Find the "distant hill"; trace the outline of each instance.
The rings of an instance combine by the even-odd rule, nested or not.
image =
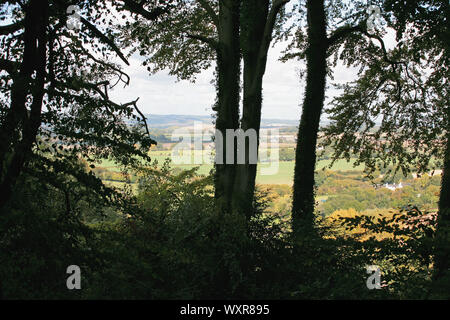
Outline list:
[[[196,122],[201,122],[207,125],[211,125],[214,119],[210,116],[184,115],[165,115],[145,114],[149,127],[154,128],[180,127],[191,126]],[[299,120],[271,119],[262,119],[262,128],[275,127],[287,127],[298,126]]]
[[[196,122],[201,122],[205,124],[211,125],[213,121],[212,117],[210,116],[183,115],[164,115],[146,114],[147,122],[150,128],[156,128],[179,127],[192,126]]]

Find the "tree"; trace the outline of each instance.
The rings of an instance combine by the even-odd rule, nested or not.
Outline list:
[[[253,129],[259,135],[262,101],[262,81],[265,71],[268,52],[276,22],[280,12],[287,0],[263,1],[222,0],[218,1],[196,0],[198,1],[178,1],[177,6],[178,10],[168,13],[163,20],[148,25],[144,20],[137,20],[132,31],[128,31],[127,38],[131,41],[136,38],[140,40],[139,51],[143,54],[150,54],[146,62],[149,66],[149,71],[154,72],[169,68],[171,73],[181,79],[195,80],[195,76],[202,70],[210,66],[212,62],[216,61],[216,72],[217,100],[213,109],[216,113],[216,130],[222,133],[223,138],[220,142],[223,147],[223,155],[234,154],[236,159],[237,147],[227,143],[227,130],[245,130]],[[256,165],[250,164],[249,153],[249,142],[246,142],[245,163],[243,165],[215,162],[215,196],[220,212],[236,211],[251,217],[256,175]],[[239,115],[241,54],[243,55],[244,71],[243,100],[243,113],[241,121]]]
[[[149,55],[144,63],[150,72],[155,72],[168,68],[171,74],[183,79],[195,80],[195,76],[202,70],[211,66],[212,61],[216,61],[216,74],[217,100],[213,109],[217,112],[216,123],[216,129],[224,133],[228,129],[236,130],[239,126],[240,55],[239,44],[239,16],[240,0],[223,0],[218,3],[204,0],[198,1],[178,1],[172,5],[177,8],[166,13],[163,18],[149,23],[143,13],[138,11],[136,21],[124,30],[125,34],[126,44],[133,46],[135,41],[138,40],[137,48],[141,55]],[[218,206],[222,212],[230,211],[235,171],[235,165],[216,164],[215,183],[215,193]],[[224,154],[227,153],[226,135],[223,135]]]
[[[150,145],[155,143],[148,135],[145,119],[140,120],[134,113],[141,114],[137,106],[137,100],[120,106],[109,99],[108,90],[119,83],[129,84],[129,77],[121,71],[119,65],[109,62],[115,54],[126,63],[128,63],[113,40],[114,26],[111,22],[101,30],[95,26],[95,21],[102,19],[109,9],[105,5],[92,1],[82,1],[76,2],[85,18],[80,16],[81,30],[70,32],[66,26],[69,1],[41,1],[31,0],[23,3],[15,1],[7,2],[0,7],[2,18],[12,12],[12,24],[0,26],[0,39],[2,50],[0,61],[2,93],[0,127],[0,188],[2,195],[0,207],[4,206],[12,194],[15,183],[32,155],[36,154],[46,160],[49,169],[60,161],[85,156],[92,162],[100,158],[110,156],[125,164],[138,161],[138,157],[148,158],[147,151]],[[136,125],[131,129],[124,118],[135,121]]]
[[[415,169],[419,174],[434,168],[443,168],[439,206],[438,222],[435,243],[435,282],[445,277],[449,267],[449,240],[450,177],[449,95],[448,88],[449,74],[449,34],[448,24],[449,8],[448,1],[419,1],[409,1],[405,4],[394,1],[385,1],[384,11],[388,25],[396,30],[398,46],[389,52],[385,51],[385,62],[372,62],[359,80],[343,87],[344,93],[334,101],[330,111],[333,115],[333,123],[326,131],[327,139],[326,144],[335,146],[335,158],[344,157],[348,158],[351,152],[359,156],[358,162],[365,163],[369,174],[378,168],[393,166],[392,175],[400,171],[405,175]],[[376,124],[376,119],[382,120],[380,124]]]
[[[328,60],[329,56],[334,56],[332,66],[336,66],[338,60],[342,60],[349,66],[358,66],[363,69],[370,61],[387,59],[384,44],[379,32],[372,33],[367,30],[366,4],[361,1],[354,1],[350,6],[341,1],[314,1],[310,0],[306,2],[307,20],[307,38],[300,29],[297,35],[297,46],[304,51],[296,54],[288,54],[287,58],[295,56],[307,59],[307,66],[306,87],[297,141],[293,197],[293,229],[297,231],[303,228],[311,229],[314,224],[315,194],[315,186],[314,175],[317,156],[316,151],[320,122],[324,107],[326,84],[327,75],[332,76]],[[376,41],[380,46],[375,45],[372,40]]]
[[[0,129],[0,171],[1,175],[0,190],[2,197],[0,208],[7,202],[11,195],[12,189],[22,169],[27,155],[30,151],[40,125],[41,109],[44,96],[44,91],[46,71],[47,49],[47,27],[49,23],[49,2],[30,1],[24,11],[24,18],[11,25],[2,27],[2,36],[24,29],[21,39],[23,52],[20,60],[2,58],[1,68],[11,76],[15,75],[12,85],[4,80],[4,85],[9,86],[9,110],[2,112],[3,117]],[[28,92],[32,92],[33,96],[31,104],[27,98]],[[22,124],[22,131],[15,129]],[[32,73],[36,73],[34,79]],[[26,109],[28,104],[30,110]],[[9,52],[5,52],[7,57]],[[20,66],[16,65],[20,62]]]
[[[7,17],[11,22],[0,27],[0,42],[2,50],[0,57],[0,88],[1,92],[0,109],[0,189],[2,196],[0,202],[1,216],[11,215],[8,203],[14,194],[17,182],[25,171],[44,183],[49,183],[64,195],[68,215],[73,214],[73,180],[85,186],[94,194],[106,201],[121,201],[118,193],[107,187],[89,171],[81,170],[74,164],[82,157],[88,160],[91,167],[103,158],[111,157],[122,165],[136,165],[143,159],[149,160],[147,151],[155,142],[150,138],[146,124],[137,106],[137,100],[121,105],[109,100],[108,90],[119,83],[129,84],[129,77],[121,71],[119,65],[111,62],[116,54],[123,62],[128,63],[114,41],[114,25],[111,21],[100,29],[94,25],[110,11],[108,7],[96,1],[29,1],[5,1],[0,7],[0,15],[3,20]],[[67,25],[69,4],[79,6],[81,30],[69,31]],[[66,179],[57,179],[58,174],[66,175]]]
[[[259,146],[259,137],[261,118],[263,83],[263,79],[266,68],[268,51],[272,40],[272,36],[279,13],[283,6],[290,0],[263,1],[255,0],[243,1],[242,7],[241,20],[241,43],[244,67],[243,100],[243,112],[240,128],[244,131],[251,130],[255,130],[258,138],[258,145],[256,149],[258,152]],[[233,196],[233,209],[250,217],[253,212],[253,205],[255,189],[255,182],[257,171],[257,164],[250,163],[250,141],[246,141],[245,152],[245,164],[238,164]]]
[[[301,218],[307,226],[311,226],[312,224],[314,209],[314,176],[316,157],[316,149],[318,129],[325,96],[325,86],[327,67],[326,61],[327,47],[326,21],[324,1],[307,1],[308,21],[308,34],[307,67],[307,84],[302,113],[297,140],[293,195],[293,230],[297,231],[301,224],[299,220]]]

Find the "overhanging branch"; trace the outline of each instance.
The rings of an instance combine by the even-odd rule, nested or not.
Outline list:
[[[198,1],[204,10],[206,10],[206,11],[214,24],[218,29],[219,26],[219,20],[218,16],[214,10],[206,0],[198,0]]]
[[[80,21],[97,37],[104,43],[111,47],[122,60],[123,61],[128,65],[129,65],[129,63],[118,47],[116,45],[113,40],[109,38],[105,35],[92,24],[84,18],[80,16]]]
[[[161,15],[167,12],[169,10],[159,7],[158,7],[150,11],[144,9],[142,2],[140,3],[136,3],[135,1],[131,0],[123,0],[124,4],[124,8],[128,10],[133,13],[137,14],[147,19],[152,21],[155,20]]]
[[[400,64],[405,64],[401,61],[395,61],[390,59],[384,42],[382,38],[378,35],[369,33],[366,26],[366,21],[364,21],[359,24],[355,26],[346,26],[336,29],[328,38],[328,47],[330,47],[341,41],[351,34],[356,32],[360,33],[364,35],[370,39],[374,39],[378,41],[380,45],[383,55],[385,61],[392,65],[392,66],[395,71],[396,66]]]
[[[6,35],[14,33],[23,28],[23,22],[21,21],[13,24],[0,26],[0,35]]]
[[[364,25],[366,24],[358,24],[360,25],[352,26],[344,26],[337,29],[328,37],[328,47],[330,47],[342,40],[351,34],[355,32],[364,32],[365,30]]]
[[[135,109],[141,117],[145,127],[147,135],[150,136],[150,134],[146,118],[144,115],[137,106],[137,102],[139,101],[139,97],[138,99],[128,104],[135,106],[134,107]]]
[[[219,45],[217,41],[211,38],[206,37],[206,36],[191,34],[187,34],[187,37],[193,39],[201,41],[209,45],[215,50],[219,49]]]

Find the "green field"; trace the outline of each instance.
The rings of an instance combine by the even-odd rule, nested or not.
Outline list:
[[[280,161],[277,166],[273,164],[263,163],[259,164],[258,168],[257,183],[260,184],[285,184],[292,185],[293,181],[294,169],[295,161],[290,161],[286,162]],[[345,160],[338,160],[330,170],[341,171],[362,171],[364,168],[363,164],[357,167],[353,167],[353,162],[348,162]],[[210,164],[195,165],[189,164],[172,164],[172,167],[179,168],[187,170],[195,167],[199,167],[198,174],[207,175],[214,166]],[[163,164],[166,159],[171,157],[171,151],[155,151],[150,154],[152,160],[157,160],[159,164]],[[112,171],[119,171],[120,169],[114,161],[107,160],[103,160],[100,166],[107,168]],[[317,165],[317,170],[320,170],[331,164],[331,160],[320,160]],[[266,168],[266,172],[271,167],[273,171],[271,174],[262,174],[262,169]]]

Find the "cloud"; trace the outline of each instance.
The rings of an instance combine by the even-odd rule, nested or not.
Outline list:
[[[129,75],[131,79],[130,86],[123,88],[115,88],[111,93],[111,98],[121,103],[140,98],[139,105],[141,109],[144,113],[162,114],[187,114],[198,115],[209,114],[205,111],[213,104],[215,97],[214,87],[209,83],[213,76],[211,70],[207,70],[200,74],[195,84],[185,81],[177,81],[176,77],[169,76],[167,72],[160,72],[154,75],[150,75],[142,63],[140,59],[134,57],[130,59],[130,66],[125,68],[125,72]]]
[[[124,69],[131,78],[130,86],[123,88],[115,88],[111,93],[111,97],[116,101],[122,103],[133,100],[140,96],[139,106],[143,112],[155,114],[179,114],[208,115],[212,113],[212,106],[215,100],[215,89],[211,82],[213,78],[213,68],[203,71],[197,78],[195,84],[188,81],[177,81],[176,77],[170,75],[166,72],[159,72],[154,75],[150,75],[142,64],[142,60],[138,57],[133,56],[130,60],[130,65]],[[284,63],[278,61],[283,45],[279,45],[271,49],[269,53],[267,69],[264,81],[264,88],[263,117],[270,118],[292,119],[299,116],[299,104],[303,89],[300,85],[300,80],[298,74],[299,62],[291,61]]]
[[[124,69],[131,77],[130,87],[124,88],[117,88],[111,92],[111,97],[116,101],[122,103],[130,101],[140,97],[139,106],[144,113],[158,114],[203,115],[211,115],[213,112],[211,108],[215,100],[215,87],[211,83],[214,67],[200,73],[195,84],[188,81],[177,81],[176,77],[170,76],[168,71],[150,75],[142,63],[142,58],[133,55],[130,59],[130,66]],[[294,60],[283,63],[278,60],[281,55],[282,50],[286,47],[286,43],[279,43],[269,51],[267,67],[263,87],[263,103],[262,114],[263,118],[282,119],[299,119],[301,114],[301,107],[305,86],[305,79],[300,80],[299,71],[305,68],[305,62]],[[328,81],[329,86],[332,82],[344,83],[356,80],[356,68],[348,68],[340,63],[334,69],[334,81]],[[395,34],[389,30],[385,38],[388,49],[395,46]],[[332,87],[328,86],[326,104],[339,92]]]

